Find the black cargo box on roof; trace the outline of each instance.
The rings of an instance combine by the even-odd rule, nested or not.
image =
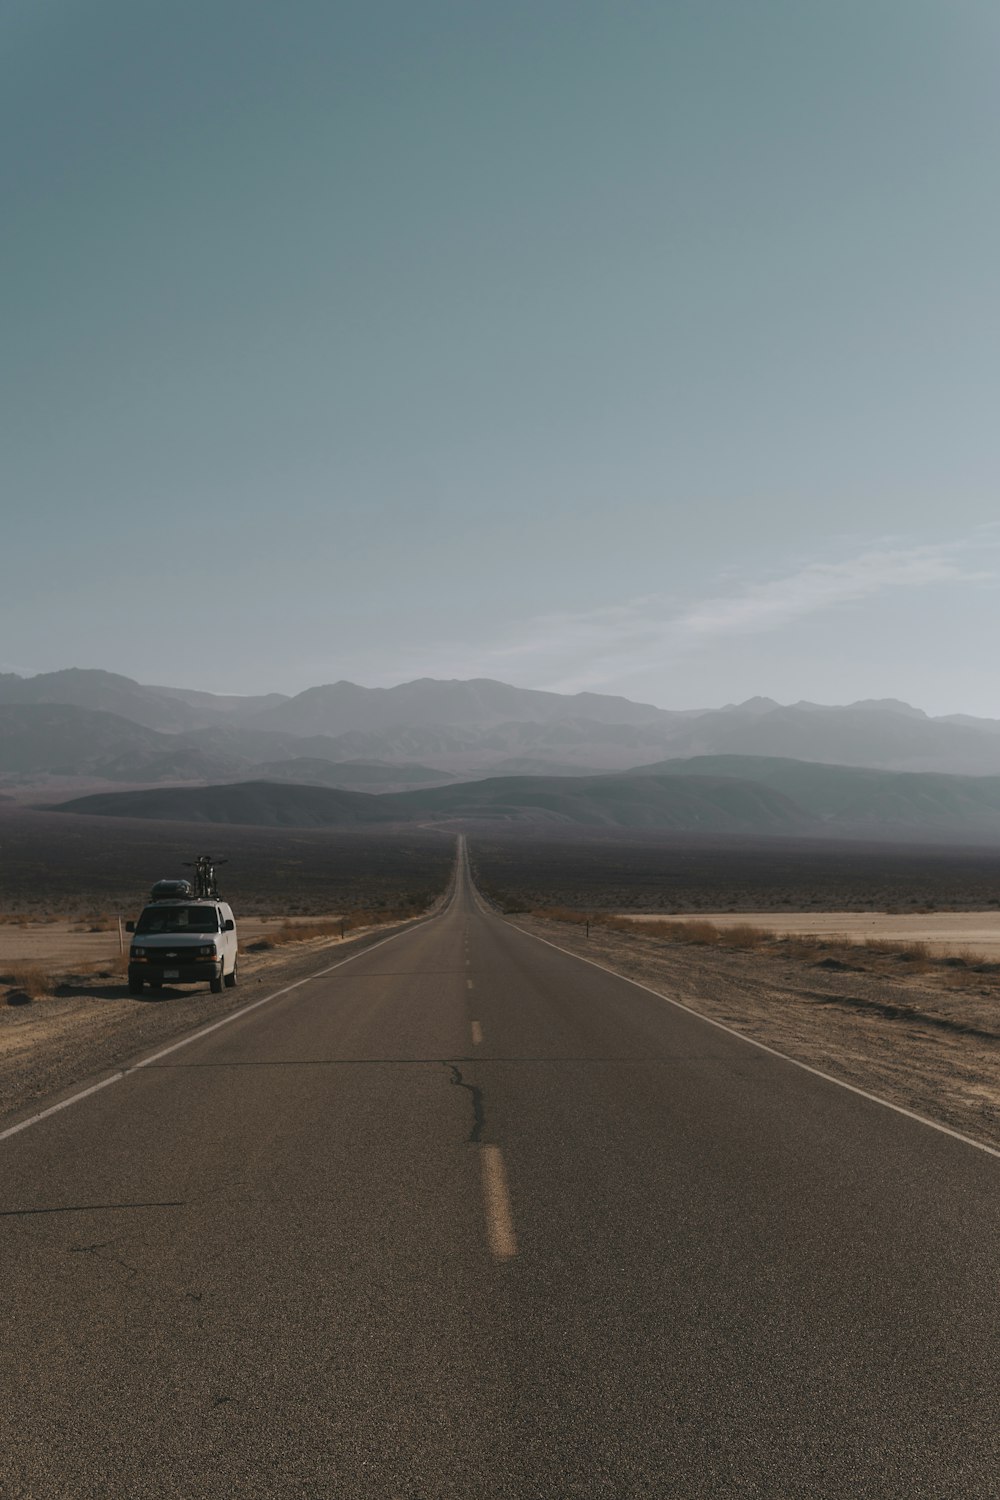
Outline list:
[[[187,879],[164,879],[155,883],[150,894],[151,901],[192,899],[192,885]]]

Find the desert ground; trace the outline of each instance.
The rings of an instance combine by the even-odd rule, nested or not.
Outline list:
[[[478,882],[501,907],[528,909],[560,905],[596,910],[656,914],[739,914],[833,912],[916,914],[927,911],[1000,911],[1000,849],[780,839],[756,840],[605,834],[548,833],[516,836],[490,832],[470,836],[470,853]]]
[[[454,849],[454,836],[425,830],[294,830],[83,817],[0,804],[0,918],[84,920],[95,913],[137,915],[154,880],[186,873],[184,865],[206,850],[225,862],[219,869],[221,891],[239,916],[318,916],[366,907],[392,909],[407,905],[423,910],[449,879]]]

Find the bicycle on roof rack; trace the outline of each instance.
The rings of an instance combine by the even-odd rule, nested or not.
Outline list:
[[[216,869],[220,865],[229,861],[214,859],[209,853],[198,856],[194,862],[185,862],[185,867],[194,869],[194,891],[196,899],[219,899],[219,893]]]

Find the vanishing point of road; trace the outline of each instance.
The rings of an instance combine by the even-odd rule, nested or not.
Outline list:
[[[565,1497],[741,1497],[978,1500],[1000,1495],[1000,1222],[997,1157],[772,1055],[644,990],[518,930],[476,898],[462,852],[453,897],[442,913],[127,1070],[122,1078],[0,1140],[0,1231],[4,1285],[0,1374],[0,1491],[7,1499],[336,1497],[341,1500],[561,1500]]]

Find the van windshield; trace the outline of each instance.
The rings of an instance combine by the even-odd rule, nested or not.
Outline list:
[[[190,906],[163,906],[155,905],[145,908],[135,928],[137,934],[173,933],[177,932],[214,933],[220,931],[217,910],[212,907]]]

